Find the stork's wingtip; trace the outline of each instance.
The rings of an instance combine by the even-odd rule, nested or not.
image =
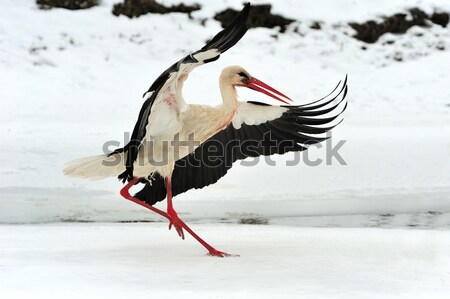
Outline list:
[[[343,84],[343,86],[347,86],[348,73],[347,75],[346,73],[345,78]]]
[[[245,15],[245,19],[247,17],[250,9],[251,4],[250,2],[246,2],[244,5],[244,7],[241,12],[241,14]]]

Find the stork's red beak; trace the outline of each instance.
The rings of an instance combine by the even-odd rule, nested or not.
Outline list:
[[[246,85],[244,85],[244,86],[262,93],[267,95],[273,98],[286,104],[290,103],[286,101],[291,101],[292,103],[292,99],[291,99],[282,93],[265,83],[253,77],[249,79],[248,80]]]

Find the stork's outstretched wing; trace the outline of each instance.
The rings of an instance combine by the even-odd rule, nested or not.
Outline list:
[[[202,144],[191,154],[177,161],[172,176],[172,192],[174,196],[193,188],[202,188],[216,182],[226,174],[236,160],[263,155],[281,154],[292,151],[301,151],[306,150],[308,146],[325,140],[329,137],[320,137],[340,123],[338,118],[345,111],[347,104],[345,100],[348,88],[346,78],[343,83],[339,82],[335,89],[327,96],[315,102],[299,106],[274,106],[256,102],[239,102],[238,110],[231,123],[227,128],[219,132]],[[157,174],[151,182],[147,182],[142,190],[137,193],[135,197],[151,205],[163,200],[166,195],[164,179]]]
[[[242,37],[248,29],[245,24],[250,7],[248,2],[241,12],[232,23],[219,33],[201,49],[188,55],[173,65],[160,75],[156,80],[144,94],[144,103],[139,113],[138,120],[133,130],[130,142],[123,148],[119,148],[109,155],[112,155],[126,151],[126,171],[119,175],[119,179],[124,181],[132,179],[133,175],[133,164],[137,157],[139,149],[146,135],[147,136],[158,136],[178,123],[178,115],[184,110],[186,105],[182,98],[181,92],[183,84],[190,72],[196,67],[216,60],[226,51],[236,44]]]

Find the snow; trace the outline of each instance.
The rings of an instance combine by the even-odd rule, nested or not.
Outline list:
[[[450,231],[430,231],[391,229],[304,228],[295,226],[210,224],[194,225],[197,230],[221,250],[240,254],[239,258],[214,258],[204,255],[199,245],[191,237],[182,242],[174,232],[168,232],[166,223],[136,223],[130,224],[117,223],[111,224],[0,225],[0,296],[4,298],[235,298],[447,298],[450,287]]]
[[[361,51],[362,43],[351,38],[352,29],[345,25],[350,20],[360,21],[417,5],[429,12],[434,7],[450,10],[447,3],[440,1],[407,1],[401,2],[383,1],[379,4],[355,4],[351,1],[330,2],[327,10],[311,1],[303,1],[298,6],[288,0],[274,3],[273,11],[286,14],[295,12],[300,20],[275,39],[276,29],[253,29],[232,49],[215,62],[193,71],[185,87],[185,99],[191,103],[217,104],[220,100],[217,82],[221,69],[227,65],[240,64],[253,74],[302,103],[324,96],[348,73],[349,77],[349,104],[344,121],[333,133],[333,144],[347,140],[339,152],[348,165],[341,165],[334,158],[331,165],[308,166],[304,159],[326,159],[326,147],[309,150],[295,167],[284,165],[296,155],[274,157],[276,168],[261,161],[256,166],[246,167],[238,164],[216,185],[197,191],[191,191],[176,198],[179,209],[188,211],[193,217],[202,218],[211,213],[220,217],[244,209],[270,217],[275,205],[285,206],[284,215],[309,215],[443,211],[450,211],[449,97],[448,82],[449,52],[435,50],[436,45],[450,38],[449,29],[434,25],[428,30],[413,28],[404,36],[396,36],[394,45],[382,46],[383,42],[393,36],[383,36],[379,42]],[[122,142],[133,127],[140,107],[142,94],[156,76],[190,50],[195,50],[220,29],[218,22],[210,20],[203,27],[198,20],[228,6],[240,7],[240,1],[204,3],[202,10],[194,13],[192,22],[183,14],[148,15],[133,20],[112,16],[110,11],[113,1],[103,1],[100,7],[76,12],[58,9],[41,11],[28,1],[15,1],[2,10],[0,38],[1,90],[0,145],[4,154],[0,156],[2,180],[0,184],[0,223],[46,222],[73,219],[110,221],[147,214],[121,199],[118,193],[120,186],[114,179],[93,182],[67,178],[62,175],[63,164],[72,159],[101,153],[103,144],[108,141]],[[238,90],[242,99],[269,101],[264,96],[248,90]],[[323,20],[323,30],[310,30],[308,21]],[[206,203],[226,207],[209,211],[201,208]],[[400,63],[391,58],[398,52],[404,53],[404,61]],[[266,209],[254,201],[272,202]],[[228,200],[242,203],[225,205],[219,203]]]
[[[326,145],[301,155],[274,156],[275,168],[263,160],[251,167],[237,164],[215,185],[175,197],[175,206],[182,218],[219,249],[242,255],[235,259],[215,259],[204,256],[201,248],[190,237],[182,243],[159,217],[121,198],[118,193],[121,186],[116,180],[86,181],[64,177],[61,170],[70,159],[102,153],[102,145],[109,140],[122,142],[133,127],[142,102],[142,94],[160,73],[191,50],[196,50],[222,28],[218,22],[209,19],[203,27],[201,20],[227,7],[241,8],[242,0],[215,1],[189,0],[184,3],[202,3],[202,9],[192,14],[193,20],[182,14],[146,15],[134,20],[111,15],[113,0],[102,0],[100,6],[84,11],[38,10],[33,1],[4,0],[0,16],[0,146],[0,298],[47,297],[172,298],[176,297],[217,298],[424,298],[445,298],[450,290],[449,251],[450,203],[450,92],[448,88],[450,63],[450,30],[434,24],[428,29],[414,27],[402,36],[386,34],[375,44],[367,45],[352,38],[353,31],[346,22],[360,22],[399,12],[416,5],[430,13],[435,9],[450,11],[450,4],[446,0],[372,1],[343,0],[339,1],[313,0],[251,1],[255,3],[273,2],[273,12],[298,20],[282,35],[275,29],[254,28],[234,47],[215,62],[196,69],[185,84],[184,97],[188,103],[218,104],[220,100],[217,79],[223,67],[237,64],[294,99],[298,105],[325,96],[345,74],[349,75],[349,103],[344,122],[334,130],[331,146],[346,141],[339,152],[347,164],[342,166],[335,158],[330,165],[308,166],[307,160],[326,159]],[[240,99],[272,102],[265,97],[248,90],[239,90]],[[241,219],[260,219],[269,225],[240,225]],[[308,28],[313,21],[321,21],[322,30]],[[301,160],[296,166],[284,165],[295,157]],[[400,55],[404,61],[394,61]]]

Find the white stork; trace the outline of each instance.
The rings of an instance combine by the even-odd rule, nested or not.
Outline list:
[[[183,58],[160,75],[144,95],[144,103],[141,109],[129,143],[109,154],[79,159],[69,162],[64,171],[67,176],[97,179],[118,175],[119,179],[127,183],[120,192],[123,197],[149,209],[169,219],[169,229],[174,226],[180,237],[184,239],[184,229],[206,248],[210,255],[223,257],[229,254],[217,250],[204,241],[187,226],[178,216],[173,206],[172,197],[193,188],[202,188],[216,182],[223,176],[236,160],[263,155],[281,154],[291,151],[302,151],[306,149],[305,145],[321,142],[327,138],[312,136],[325,133],[333,128],[336,124],[331,125],[346,108],[345,96],[347,91],[346,80],[340,84],[326,97],[315,102],[300,106],[274,106],[252,101],[245,102],[237,100],[236,87],[243,86],[263,93],[285,103],[290,100],[287,96],[255,78],[241,66],[231,66],[224,69],[220,76],[219,83],[223,104],[214,107],[203,105],[187,105],[182,96],[182,87],[190,72],[198,66],[217,60],[221,54],[236,44],[248,30],[245,24],[250,7],[249,2],[232,23],[219,33],[201,49]],[[152,205],[167,198],[167,212],[157,209]],[[144,184],[143,188],[132,197],[128,190],[136,184]],[[193,146],[178,146],[182,142],[193,142],[197,143]],[[174,141],[179,141],[178,145],[174,147]]]

